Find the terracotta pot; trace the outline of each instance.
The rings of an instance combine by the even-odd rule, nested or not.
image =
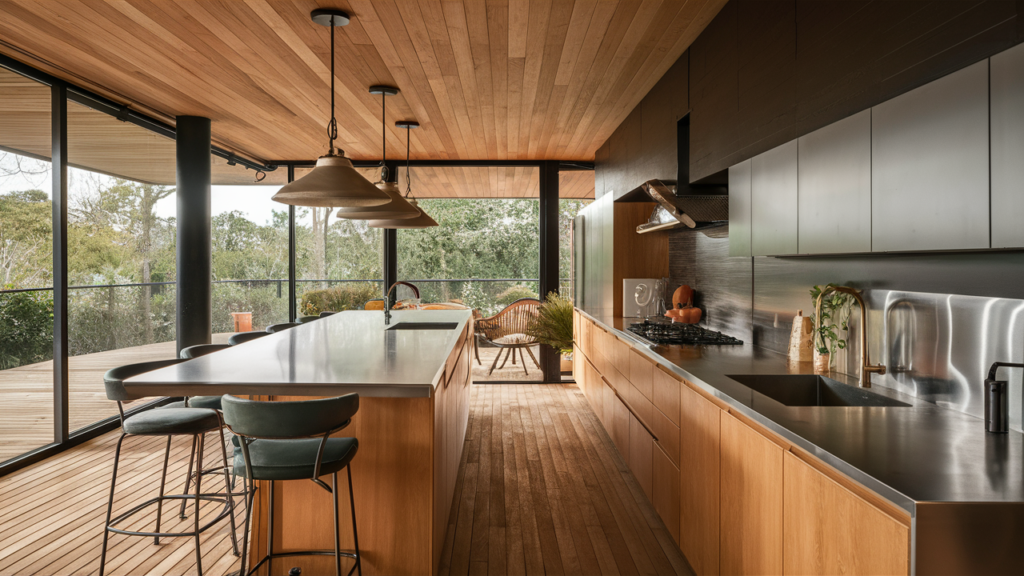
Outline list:
[[[822,354],[815,348],[813,362],[815,373],[823,373],[825,374],[830,373],[830,354],[826,353]]]

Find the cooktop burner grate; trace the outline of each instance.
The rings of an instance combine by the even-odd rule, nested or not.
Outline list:
[[[631,324],[627,330],[655,344],[706,345],[742,345],[742,341],[730,336],[692,324],[686,324],[647,320],[645,321]]]

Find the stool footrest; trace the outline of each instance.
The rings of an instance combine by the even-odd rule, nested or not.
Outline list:
[[[318,555],[335,557],[335,550],[314,550],[312,551],[300,551],[277,553],[267,555],[262,558],[253,568],[246,572],[246,576],[250,576],[255,573],[266,563],[274,559],[289,557]],[[347,551],[343,550],[337,554],[342,557],[358,560],[358,554],[352,551]],[[352,574],[356,567],[355,563],[348,574]]]
[[[107,531],[123,535],[157,537],[169,537],[196,536],[196,531],[169,533],[171,532],[153,532],[133,531],[114,527],[119,523],[150,506],[166,500],[196,500],[194,495],[172,495],[154,497],[139,504],[112,519],[105,527]],[[226,506],[219,514],[198,530],[200,534],[228,516],[232,512],[226,496],[214,494],[200,494],[199,500],[222,503]]]

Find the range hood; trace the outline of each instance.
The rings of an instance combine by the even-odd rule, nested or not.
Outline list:
[[[640,234],[683,227],[693,230],[700,230],[724,225],[728,221],[729,207],[729,197],[725,194],[690,194],[676,195],[676,184],[655,179],[646,181],[640,188],[658,204],[646,223],[637,226],[636,232]]]

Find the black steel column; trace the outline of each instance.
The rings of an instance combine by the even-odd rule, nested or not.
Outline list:
[[[178,351],[189,346],[211,342],[212,315],[211,208],[211,121],[207,118],[179,115],[176,119],[177,189],[177,336]]]
[[[554,161],[545,161],[540,163],[539,190],[540,286],[540,296],[542,300],[551,292],[559,293],[559,243],[558,228],[559,206],[559,163]],[[541,364],[545,382],[561,382],[560,353],[549,346],[541,346]]]
[[[67,85],[58,81],[51,86],[51,138],[52,222],[53,296],[53,377],[54,441],[58,443],[65,442],[69,437],[69,379],[68,356],[69,351],[68,328],[67,203],[68,153],[67,126]]]
[[[397,262],[397,229],[383,229],[383,290],[385,294],[392,285],[398,281]],[[398,167],[395,162],[388,161],[386,164],[388,168],[388,182],[397,182],[397,171]],[[393,293],[391,299],[393,305],[395,296]]]
[[[288,283],[289,305],[289,322],[294,322],[298,315],[297,310],[296,257],[296,237],[295,206],[289,205],[289,216],[288,233],[289,237],[288,254]],[[287,180],[289,184],[294,181],[294,165],[289,164],[287,170]]]

